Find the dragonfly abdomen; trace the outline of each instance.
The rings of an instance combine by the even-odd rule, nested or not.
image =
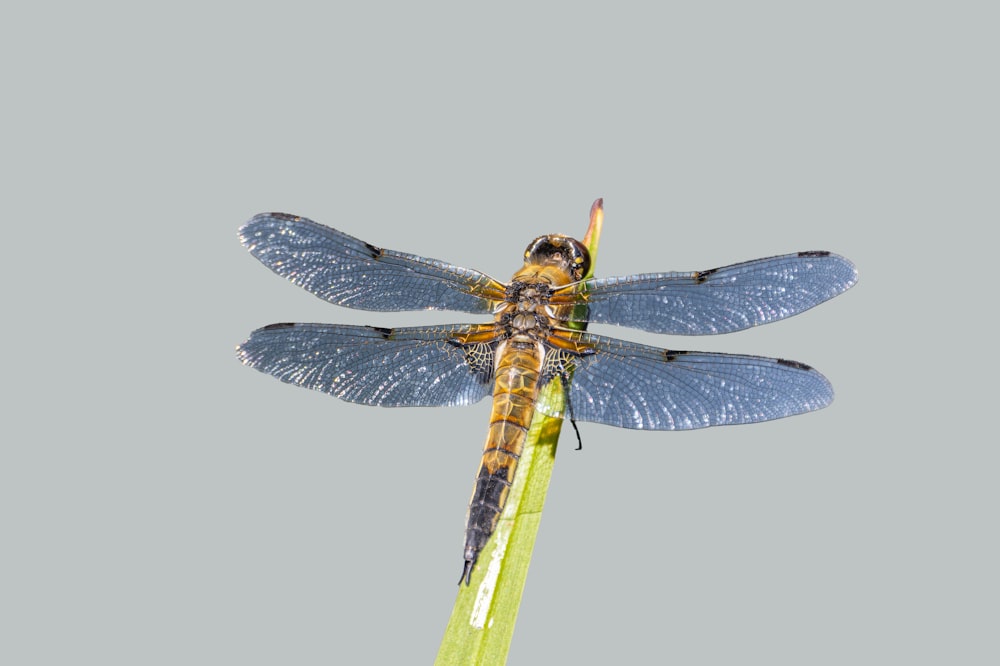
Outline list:
[[[498,349],[498,360],[495,375],[491,421],[477,478],[468,513],[465,546],[465,566],[462,577],[468,585],[473,567],[494,530],[506,503],[533,414],[541,367],[542,352],[535,343],[520,343],[509,340],[503,353]]]

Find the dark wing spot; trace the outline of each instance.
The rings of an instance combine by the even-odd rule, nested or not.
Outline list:
[[[284,220],[289,221],[297,221],[301,219],[301,217],[296,215],[286,213],[276,212],[272,212],[267,215],[276,219]]]
[[[710,276],[717,272],[718,268],[714,268],[703,271],[698,271],[694,272],[693,277],[696,284],[700,284],[706,282]]]
[[[275,323],[263,327],[261,330],[273,330],[289,328],[296,326],[296,323]]]
[[[812,367],[803,363],[792,360],[780,359],[776,359],[778,364],[797,369],[801,370],[808,371],[812,370]]]
[[[665,360],[669,362],[677,360],[680,355],[686,354],[689,352],[685,351],[663,350]]]
[[[392,329],[388,328],[369,326],[369,329],[378,333],[385,339],[389,339],[392,334]]]
[[[796,254],[800,257],[826,257],[830,255],[830,251],[803,251]]]
[[[373,258],[378,258],[384,253],[383,249],[366,242],[365,245],[366,249],[370,252]]]

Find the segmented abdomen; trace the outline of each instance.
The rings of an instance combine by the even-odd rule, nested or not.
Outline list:
[[[541,351],[534,342],[517,342],[512,340],[507,343],[507,349],[501,352],[495,374],[492,415],[483,455],[468,513],[465,547],[466,566],[462,576],[467,580],[480,552],[493,532],[506,502],[534,411],[542,360]]]

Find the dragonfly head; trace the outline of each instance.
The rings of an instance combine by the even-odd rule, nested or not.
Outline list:
[[[525,252],[525,265],[551,265],[565,271],[575,281],[581,280],[589,271],[590,263],[589,253],[585,246],[577,240],[567,236],[558,234],[553,234],[536,238],[527,248]]]

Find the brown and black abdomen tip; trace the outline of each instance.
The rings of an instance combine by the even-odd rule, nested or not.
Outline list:
[[[471,579],[471,573],[480,553],[487,543],[494,530],[507,499],[512,482],[513,472],[516,468],[518,456],[506,451],[495,449],[484,454],[484,461],[480,468],[469,507],[464,554],[465,562],[462,578],[468,585]]]
[[[470,585],[472,572],[477,562],[480,553],[488,541],[490,535],[478,530],[474,530],[471,528],[467,530],[466,543],[464,554],[465,560],[462,573],[458,582],[460,586],[464,580],[466,585]]]

